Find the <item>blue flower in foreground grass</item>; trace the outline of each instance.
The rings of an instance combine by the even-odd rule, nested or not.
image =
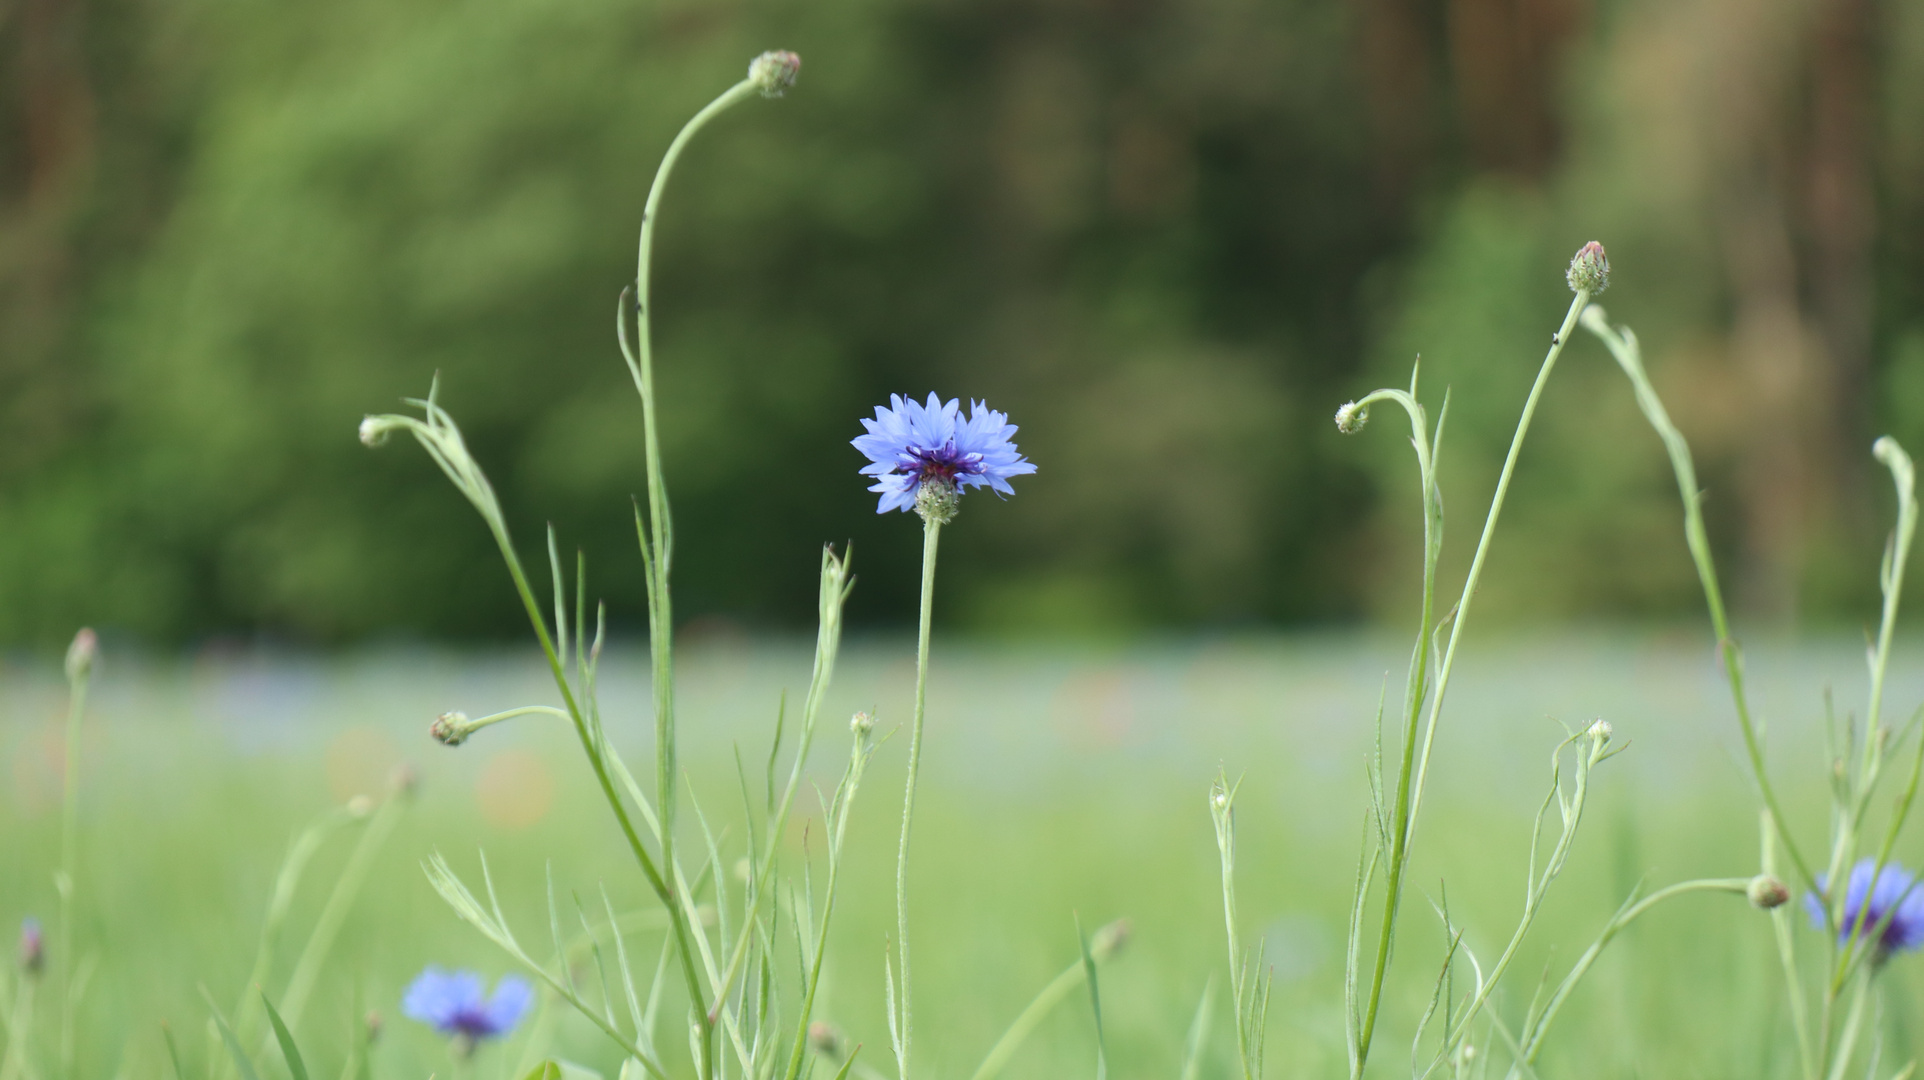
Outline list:
[[[526,981],[512,975],[501,978],[490,995],[485,995],[483,981],[479,975],[465,971],[450,973],[430,965],[409,987],[403,999],[402,1010],[406,1016],[433,1026],[439,1033],[452,1036],[470,1046],[480,1040],[505,1034],[516,1026],[533,1002],[533,991]]]
[[[1854,931],[1866,939],[1875,934],[1875,962],[1880,963],[1896,952],[1924,947],[1924,888],[1910,872],[1894,864],[1887,864],[1872,882],[1877,860],[1866,857],[1854,866],[1847,879],[1839,941],[1847,941]],[[1816,893],[1806,895],[1806,905],[1814,924],[1821,928],[1825,922],[1825,905]],[[1890,917],[1879,934],[1877,928],[1888,912]],[[1820,876],[1817,883],[1822,887],[1826,880]]]
[[[1017,430],[1003,413],[991,410],[979,401],[972,401],[968,417],[963,418],[957,398],[944,403],[932,392],[924,405],[899,395],[891,395],[890,407],[876,407],[874,420],[861,420],[868,433],[851,441],[872,463],[859,471],[877,481],[867,490],[881,494],[877,513],[912,510],[945,522],[953,514],[955,496],[968,487],[986,486],[1002,494],[1013,493],[1009,478],[1035,472],[1035,466],[1022,457],[1009,437]]]

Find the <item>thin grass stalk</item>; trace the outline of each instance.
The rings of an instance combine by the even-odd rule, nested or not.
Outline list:
[[[924,520],[924,547],[918,627],[917,672],[896,877],[897,920],[897,965],[899,972],[899,1002],[897,1008],[900,1035],[896,1048],[898,1080],[908,1080],[913,1018],[908,934],[907,861],[924,727],[935,574],[942,522],[932,515]]]
[[[398,823],[405,798],[398,790],[388,796],[372,816],[335,884],[297,961],[282,997],[281,1015],[290,1028],[298,1025],[325,961],[351,908],[366,880],[374,859]]]

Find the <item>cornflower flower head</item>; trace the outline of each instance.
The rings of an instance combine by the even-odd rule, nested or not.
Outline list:
[[[874,420],[861,420],[868,433],[851,441],[872,462],[859,471],[877,481],[867,490],[880,494],[878,513],[914,510],[926,519],[946,523],[955,513],[957,495],[966,488],[986,486],[1002,495],[1013,493],[1009,478],[1035,472],[1035,466],[1020,455],[1010,437],[1018,428],[1008,423],[1007,414],[986,408],[982,401],[972,401],[967,418],[962,415],[958,398],[943,402],[932,392],[924,405],[899,395],[891,395],[890,407],[876,407]]]
[[[1875,859],[1867,857],[1856,862],[1846,882],[1842,921],[1838,928],[1840,942],[1848,940],[1855,933],[1874,942],[1874,963],[1880,964],[1896,952],[1924,947],[1924,888],[1910,872],[1895,864],[1886,864],[1880,873]],[[1825,904],[1816,892],[1806,896],[1806,907],[1815,926],[1825,926]],[[1825,877],[1817,878],[1820,888],[1826,885]]]
[[[452,1036],[464,1051],[483,1039],[504,1035],[516,1026],[533,1002],[533,990],[527,982],[511,974],[498,980],[491,994],[485,994],[482,978],[471,971],[448,972],[430,965],[410,984],[402,1003],[402,1012],[410,1018],[429,1024],[442,1034]]]

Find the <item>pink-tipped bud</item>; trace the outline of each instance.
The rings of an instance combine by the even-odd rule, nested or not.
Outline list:
[[[783,96],[787,90],[794,86],[801,66],[801,58],[796,53],[782,50],[771,50],[761,54],[752,61],[748,71],[748,77],[760,90],[764,97],[775,98]]]
[[[1593,297],[1599,295],[1607,289],[1609,282],[1609,262],[1604,248],[1599,242],[1591,241],[1583,246],[1572,259],[1565,278],[1573,291],[1586,293]]]
[[[82,628],[75,636],[66,655],[65,662],[65,672],[70,683],[77,683],[86,680],[90,675],[98,654],[98,644],[96,632],[89,628]]]

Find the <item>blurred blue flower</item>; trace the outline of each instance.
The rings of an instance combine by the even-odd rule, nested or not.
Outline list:
[[[877,513],[913,510],[919,489],[930,483],[948,484],[958,490],[984,485],[1004,495],[1014,492],[1008,478],[1035,472],[1035,466],[1022,457],[1008,437],[1018,429],[1007,422],[1007,414],[988,409],[979,401],[971,401],[969,416],[963,418],[957,398],[944,403],[932,392],[924,405],[899,395],[891,395],[890,407],[876,407],[874,420],[861,420],[868,434],[852,440],[852,445],[872,461],[859,471],[877,481],[868,491],[881,494]]]
[[[402,1011],[408,1017],[429,1024],[441,1033],[475,1041],[505,1034],[519,1022],[533,1002],[533,991],[527,982],[515,976],[505,976],[498,981],[491,995],[485,995],[482,978],[471,971],[447,972],[430,965],[411,984],[403,998]]]
[[[1876,873],[1876,859],[1866,857],[1854,865],[1846,884],[1842,925],[1838,930],[1840,942],[1848,940],[1854,931],[1867,938],[1875,933],[1876,958],[1880,961],[1899,951],[1924,947],[1924,888],[1910,872],[1894,864],[1887,864],[1881,873]],[[1824,904],[1816,893],[1806,895],[1806,906],[1814,924],[1821,928],[1825,922]],[[1876,929],[1887,913],[1892,913],[1880,934]],[[1818,885],[1825,886],[1825,877],[1819,876]],[[1858,930],[1860,915],[1863,927]]]

